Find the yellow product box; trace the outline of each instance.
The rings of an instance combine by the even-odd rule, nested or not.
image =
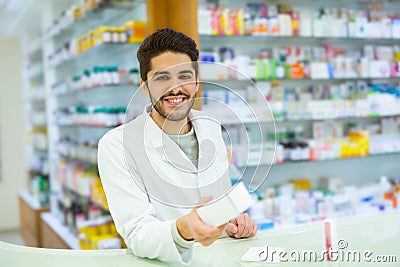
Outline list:
[[[119,235],[116,229],[116,227],[114,223],[111,223],[109,227],[110,227],[110,233],[113,235],[118,236]]]
[[[354,132],[349,132],[348,135],[349,140],[352,142],[369,141],[369,132],[367,131],[352,131]]]
[[[104,235],[111,234],[110,224],[109,222],[105,222],[100,224],[96,227],[98,227],[98,231],[99,235]]]
[[[91,237],[98,236],[99,233],[98,228],[98,227],[90,221],[83,221],[85,222],[81,222],[77,225],[78,235],[79,244],[81,248],[81,249],[88,250],[92,249]]]
[[[95,202],[102,206],[103,209],[109,210],[108,205],[106,198],[106,196],[103,188],[101,182],[100,178],[96,177],[98,178],[93,179],[93,181],[91,185],[91,199]]]
[[[294,189],[295,191],[302,190],[311,190],[312,188],[312,184],[310,180],[306,179],[293,179],[289,181],[294,185]]]

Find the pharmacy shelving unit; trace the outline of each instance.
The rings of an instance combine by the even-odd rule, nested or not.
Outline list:
[[[107,214],[106,204],[97,202],[86,193],[82,194],[81,189],[73,187],[63,179],[61,167],[67,167],[67,173],[76,172],[76,165],[85,169],[96,170],[97,146],[98,141],[107,131],[121,123],[124,117],[120,114],[120,120],[102,124],[96,123],[88,117],[89,113],[96,114],[96,110],[103,112],[113,109],[127,106],[132,96],[138,87],[138,83],[132,84],[109,84],[101,86],[87,86],[78,90],[71,88],[62,91],[56,90],[58,85],[66,81],[75,81],[77,76],[83,75],[88,71],[92,72],[95,67],[107,67],[109,72],[111,67],[129,70],[137,67],[136,54],[140,42],[121,43],[107,42],[93,46],[78,54],[67,53],[68,44],[72,46],[71,40],[84,36],[90,31],[101,26],[120,27],[128,21],[146,21],[145,1],[129,0],[127,1],[102,1],[106,4],[92,7],[77,19],[71,20],[71,13],[60,15],[66,10],[73,11],[72,5],[84,5],[75,1],[66,1],[62,3],[54,3],[49,0],[42,10],[43,14],[42,31],[44,35],[43,49],[44,57],[44,77],[46,93],[47,129],[49,140],[48,148],[50,181],[51,185],[50,204],[50,213],[43,214],[41,228],[43,232],[43,244],[48,247],[80,249],[78,237],[65,222],[71,223],[68,217],[65,221],[64,213],[66,208],[71,209],[76,205],[72,201],[81,201],[99,207],[103,214]],[[122,108],[118,112],[123,114]]]
[[[41,35],[22,48],[24,61],[23,65],[24,97],[24,103],[26,134],[26,161],[27,175],[26,188],[19,193],[20,219],[20,233],[26,245],[38,247],[42,247],[40,227],[40,214],[49,210],[48,205],[49,188],[48,157],[48,141],[46,115],[46,104],[44,80],[43,57],[43,43]]]
[[[45,203],[45,199],[39,200],[39,179],[34,178],[36,175],[47,179],[48,173],[48,157],[47,159],[48,140],[46,128],[47,127],[46,114],[46,103],[44,81],[42,38],[38,37],[35,41],[31,43],[30,47],[25,48],[25,60],[23,73],[24,77],[24,90],[26,122],[27,140],[27,159],[28,171],[30,174],[29,189],[32,193],[40,202]]]
[[[342,158],[334,157],[329,159],[285,161],[279,164],[266,164],[247,165],[248,169],[257,168],[255,184],[257,184],[269,173],[267,178],[263,185],[263,189],[287,182],[291,179],[308,177],[315,185],[320,177],[342,177],[344,185],[354,185],[359,186],[376,181],[382,175],[397,177],[398,173],[397,163],[400,157],[400,150],[394,150],[381,153],[377,153],[365,156],[349,157]],[[211,35],[211,31],[204,26],[204,21],[208,22],[203,12],[199,17],[199,26],[201,50],[209,54],[218,51],[214,48],[228,47],[233,49],[237,55],[248,55],[251,59],[260,58],[261,49],[291,46],[306,47],[322,47],[326,45],[331,45],[352,51],[361,51],[365,45],[380,46],[394,46],[399,44],[399,38],[335,37],[323,36],[319,37],[307,36],[298,36]],[[211,73],[213,78],[207,80],[202,86],[203,92],[216,89],[215,84],[235,90],[245,89],[254,82],[261,91],[265,91],[266,86],[271,87],[271,84],[277,84],[289,88],[336,84],[361,81],[367,83],[376,82],[399,86],[400,77],[370,77],[326,78],[315,79],[309,78],[292,79],[288,78],[258,79],[254,77],[250,80],[226,78],[222,80],[214,78],[215,73]],[[313,138],[312,134],[313,124],[324,122],[334,122],[344,125],[343,133],[347,135],[347,127],[350,123],[364,125],[378,122],[384,118],[398,118],[400,109],[400,103],[397,98],[397,110],[390,114],[376,114],[354,115],[346,117],[337,116],[322,118],[305,117],[295,118],[279,118],[272,124],[270,120],[261,121],[260,126],[265,136],[275,126],[278,134],[281,128],[294,129],[299,126],[304,129],[304,137],[309,140]],[[278,4],[290,4],[294,10],[299,10],[304,14],[308,14],[311,18],[319,8],[338,8],[365,9],[371,3],[363,1],[301,1],[282,1]],[[199,1],[199,10],[204,10],[212,5],[224,8],[244,8],[247,3],[255,3],[254,1],[221,1]],[[224,127],[228,128],[233,125],[242,123],[246,129],[252,129],[259,126],[253,119],[245,119],[240,122],[236,118],[232,119],[223,116],[219,117]],[[385,11],[391,10],[395,12],[400,11],[392,1],[383,1],[383,7]],[[222,113],[202,105],[206,110],[217,115]],[[268,5],[278,5],[273,1],[257,1],[256,3],[266,3]],[[274,148],[273,141],[269,147],[273,154]],[[284,102],[284,105],[302,103],[296,102],[292,103]],[[393,134],[399,139],[399,130]],[[210,20],[211,23],[219,23],[214,20]],[[209,94],[218,98],[218,94]],[[239,170],[244,167],[239,165]],[[256,141],[255,147],[259,147]],[[250,171],[251,176],[255,172]]]

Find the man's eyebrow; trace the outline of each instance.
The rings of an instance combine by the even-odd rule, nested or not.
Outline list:
[[[193,74],[193,71],[191,70],[183,70],[179,72],[179,74],[188,73]]]
[[[151,76],[154,77],[158,75],[168,74],[169,76],[170,72],[166,71],[159,71],[157,72],[156,72]]]

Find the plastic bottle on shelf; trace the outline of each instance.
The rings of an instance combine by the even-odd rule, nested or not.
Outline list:
[[[280,61],[279,61],[277,66],[276,69],[276,78],[279,79],[283,79],[285,76],[285,69],[282,62]]]
[[[101,39],[102,43],[109,43],[113,41],[112,31],[110,27],[104,26],[100,26],[100,32],[102,33],[102,37]]]
[[[118,27],[117,29],[116,27],[116,31],[115,29],[117,36],[118,34],[117,43],[123,43],[127,42],[127,38],[126,31],[122,28]]]
[[[111,67],[110,68],[111,76],[111,80],[112,80],[111,84],[115,85],[119,85],[120,83],[119,75],[118,71],[118,67],[117,66],[113,66]]]
[[[139,84],[140,79],[139,74],[139,70],[137,68],[133,68],[129,70],[129,74],[128,83],[131,84]]]

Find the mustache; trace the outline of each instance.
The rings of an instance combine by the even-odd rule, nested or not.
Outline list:
[[[178,92],[174,93],[172,91],[167,93],[160,98],[161,99],[163,99],[167,97],[173,96],[177,96],[182,95],[186,97],[187,98],[188,98],[191,96],[186,93],[180,90]]]

